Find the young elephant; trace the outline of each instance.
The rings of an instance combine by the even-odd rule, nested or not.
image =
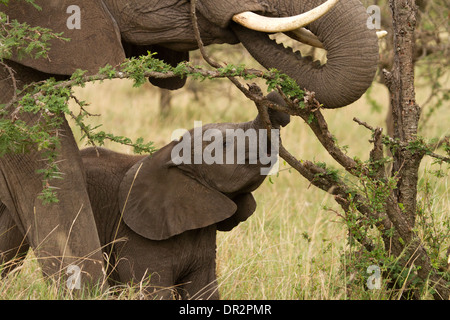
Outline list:
[[[110,256],[109,265],[114,269],[110,277],[121,282],[133,281],[138,282],[150,276],[148,291],[160,298],[170,298],[172,293],[168,288],[174,288],[182,298],[218,298],[215,270],[216,242],[216,230],[227,231],[246,219],[255,211],[256,203],[251,193],[263,182],[265,176],[261,174],[261,163],[249,164],[250,153],[246,144],[246,161],[242,164],[236,164],[234,160],[223,164],[188,164],[184,163],[174,164],[174,148],[189,136],[195,139],[194,129],[183,136],[182,140],[172,142],[150,156],[131,156],[100,149],[100,156],[91,148],[80,151],[87,174],[88,188],[100,238],[102,245],[107,245],[103,251]],[[263,129],[262,121],[258,116],[253,122],[235,124],[228,123],[204,125],[201,129],[204,139],[212,129],[217,129],[225,135],[227,129],[242,129],[245,133],[250,129]],[[274,128],[286,125],[289,121],[289,115],[271,111],[270,117]],[[229,139],[224,139],[226,147],[239,148],[238,143],[230,143]],[[202,153],[207,148],[203,140]],[[192,155],[196,143],[192,143]]]
[[[252,147],[256,144],[267,149],[278,137],[270,140],[258,129],[265,129],[259,115],[254,121],[236,124],[232,123],[211,124],[186,132],[180,141],[173,141],[150,156],[125,155],[105,149],[96,150],[92,148],[80,150],[85,169],[89,195],[104,255],[107,259],[108,275],[113,283],[139,282],[143,280],[150,298],[171,299],[175,291],[182,299],[218,299],[216,275],[216,230],[228,231],[249,217],[256,210],[256,203],[251,193],[263,182],[261,152],[255,153]],[[289,124],[289,116],[269,109],[273,129]],[[238,139],[256,137],[257,141],[241,143]],[[279,96],[271,94],[270,98],[279,104],[283,103]],[[222,155],[217,147],[213,156],[211,150],[212,145],[223,147]],[[213,157],[215,162],[199,157],[199,153]],[[276,156],[277,152],[269,148],[264,155]],[[230,132],[236,133],[240,128],[245,135],[228,136]],[[189,151],[180,147],[190,145]],[[215,142],[207,144],[213,137]],[[219,133],[224,138],[220,141]]]

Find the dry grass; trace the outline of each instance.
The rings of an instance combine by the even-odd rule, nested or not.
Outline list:
[[[271,178],[272,183],[267,180],[254,194],[258,204],[257,210],[253,216],[230,232],[218,234],[217,263],[221,296],[225,299],[306,299],[387,298],[382,289],[359,295],[354,293],[350,294],[346,288],[347,279],[343,267],[342,259],[348,247],[346,241],[347,234],[342,222],[334,212],[325,207],[341,210],[330,196],[312,186],[296,172],[281,164],[279,175]],[[158,148],[169,142],[172,132],[178,128],[192,128],[195,119],[205,122],[242,122],[251,120],[256,114],[256,108],[225,80],[215,80],[210,83],[187,83],[191,87],[208,87],[199,91],[200,100],[195,100],[193,90],[183,89],[174,93],[172,114],[165,119],[159,116],[159,90],[148,85],[136,90],[129,81],[121,80],[92,85],[76,90],[78,97],[91,103],[88,109],[91,113],[101,113],[101,118],[92,118],[92,123],[104,123],[102,130],[134,139],[141,137],[153,141]],[[354,116],[375,126],[384,126],[385,108],[381,113],[373,112],[363,97],[347,108],[325,112],[330,128],[341,146],[348,145],[349,155],[367,159],[370,149],[370,132],[353,122]],[[49,292],[31,255],[19,272],[0,282],[0,298],[36,299],[47,298],[60,298],[55,287]],[[299,158],[327,162],[332,166],[338,167],[300,119],[292,119],[291,124],[282,130],[282,139],[288,150]],[[437,219],[449,219],[450,206],[448,177],[437,181],[433,191],[435,196],[434,209],[438,212]],[[429,137],[442,137],[449,134],[450,113],[448,106],[444,106],[437,115],[433,116],[422,135]],[[384,106],[388,105],[387,91],[382,87],[376,84],[372,94]],[[117,151],[131,153],[129,148],[107,142],[106,146]],[[135,298],[136,287],[120,298]],[[426,98],[426,88],[418,93],[418,103]],[[426,160],[421,170],[431,169],[431,161]],[[101,294],[90,298],[104,298]]]

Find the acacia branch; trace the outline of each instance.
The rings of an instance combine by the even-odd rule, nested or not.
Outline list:
[[[285,106],[278,105],[269,100],[265,96],[252,97],[252,100],[258,105],[263,104],[270,108],[286,113],[293,116],[297,116],[301,117],[314,133],[321,144],[334,159],[347,171],[356,177],[360,174],[357,170],[358,165],[355,160],[345,154],[343,150],[336,144],[336,140],[329,130],[328,125],[320,110],[321,109],[320,104],[315,98],[315,93],[306,90],[303,99],[303,106],[300,105],[300,101],[297,99],[292,100],[285,96],[283,92],[279,88],[279,92],[286,102]]]
[[[319,104],[313,95],[305,95],[306,99],[305,100],[307,108],[304,110],[298,108],[298,114],[309,126],[328,153],[347,171],[353,175],[358,176],[357,167],[357,163],[350,157],[344,153],[342,149],[337,146],[336,140],[329,130],[327,123],[320,110],[320,108],[314,108],[314,106]]]
[[[107,73],[98,73],[94,75],[85,75],[78,78],[64,81],[60,81],[51,88],[55,90],[66,88],[70,88],[84,83],[116,79],[133,79],[134,75],[133,72],[120,71],[116,70],[113,70]],[[181,75],[184,76],[193,75],[207,79],[228,78],[237,71],[235,70],[222,71],[220,70],[213,70],[213,71],[191,66],[186,64]],[[170,71],[160,71],[147,70],[142,72],[142,76],[146,78],[150,77],[153,78],[162,79],[171,78],[176,76],[180,76],[180,72]],[[14,98],[5,105],[4,110],[9,110],[19,102],[24,94],[31,88],[37,85],[45,83],[47,81],[42,81],[30,84],[21,91],[16,94]],[[253,76],[266,79],[270,79],[274,76],[269,73],[254,69],[246,69],[241,73],[246,76]],[[39,98],[45,95],[44,91],[39,91],[29,96],[39,102]],[[13,115],[20,113],[22,106],[19,104],[15,109],[11,111]]]
[[[15,72],[12,68],[2,61],[0,59],[0,65],[5,68],[8,72],[10,76],[11,81],[13,88],[13,96],[11,100],[12,101],[18,100],[17,99],[17,92],[18,90],[17,81],[15,77]]]
[[[450,158],[436,153],[430,150],[436,149],[441,146],[445,143],[448,143],[448,137],[446,137],[440,141],[436,144],[431,144],[431,145],[423,143],[420,141],[416,140],[418,143],[417,150],[424,154],[444,162],[450,163]],[[381,131],[379,134],[383,141],[388,141],[389,148],[411,148],[411,146],[415,141],[408,143],[403,142],[399,140],[394,139],[388,135],[381,134]],[[355,117],[353,120],[360,125],[363,126],[371,131],[375,134],[381,128],[374,128],[365,122]]]

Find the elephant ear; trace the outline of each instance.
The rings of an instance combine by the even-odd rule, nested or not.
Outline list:
[[[230,231],[240,223],[248,219],[252,215],[256,208],[256,201],[251,193],[244,193],[236,196],[233,200],[237,206],[237,212],[229,218],[222,221],[217,224],[217,229],[220,231]]]
[[[193,178],[186,175],[184,171],[175,166],[166,165],[170,160],[171,151],[176,142],[173,142],[151,156],[145,158],[135,164],[126,174],[121,183],[119,190],[119,202],[125,224],[138,234],[152,240],[164,240],[188,230],[197,229],[211,225],[227,219],[235,213],[237,208],[236,204],[226,196],[219,192],[203,185]]]
[[[35,3],[43,9],[39,11],[31,5],[21,1],[9,1],[8,5],[0,6],[0,10],[6,13],[11,20],[16,19],[20,22],[26,22],[30,25],[48,28],[57,33],[63,32],[63,38],[70,38],[69,42],[56,39],[50,41],[49,59],[34,59],[28,56],[20,57],[15,53],[11,60],[46,73],[66,75],[70,75],[77,69],[88,70],[89,73],[97,73],[99,68],[108,64],[115,66],[124,61],[125,55],[121,42],[121,37],[117,24],[101,0],[36,0]]]

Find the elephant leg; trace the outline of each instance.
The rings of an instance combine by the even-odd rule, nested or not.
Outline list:
[[[23,260],[28,252],[29,246],[25,237],[19,230],[4,204],[0,202],[0,276],[6,276],[11,271],[22,264]]]
[[[142,288],[143,299],[152,300],[172,300],[175,298],[177,291],[174,285],[173,274],[170,263],[162,262],[166,266],[165,268],[155,267],[149,267],[148,261],[152,261],[155,257],[151,255],[151,248],[145,253],[145,247],[136,245],[136,251],[134,251],[132,257],[125,255],[114,260],[117,262],[114,267],[117,277],[114,282],[121,283],[128,283],[132,286]],[[125,246],[126,249],[122,251],[128,251],[129,247]],[[118,248],[117,251],[121,252],[122,248]],[[144,253],[139,250],[144,248]],[[159,270],[157,271],[151,271],[149,270]],[[137,259],[133,257],[139,257]]]
[[[198,268],[192,272],[188,275],[177,281],[181,285],[177,286],[177,290],[183,300],[191,299],[198,300],[220,300],[216,276],[215,261],[212,261],[211,263]]]
[[[74,271],[81,276],[80,282],[81,286],[96,284],[104,280],[104,270],[100,243],[86,187],[85,176],[78,147],[68,124],[63,115],[55,115],[61,118],[62,125],[59,129],[60,145],[57,163],[63,179],[54,179],[50,181],[51,185],[56,188],[59,202],[51,204],[44,204],[38,197],[43,188],[42,176],[37,174],[37,170],[44,168],[45,162],[41,152],[35,149],[19,154],[6,154],[0,157],[0,198],[7,208],[19,231],[27,236],[27,240],[38,258],[44,274],[51,276],[58,281],[64,281],[67,276],[72,276]],[[20,88],[30,82],[44,79],[50,76],[14,63],[7,62],[15,71],[16,86]],[[13,97],[14,91],[9,71],[0,66],[0,103],[6,103]],[[30,124],[36,123],[39,119],[39,115],[19,114],[20,119]]]

